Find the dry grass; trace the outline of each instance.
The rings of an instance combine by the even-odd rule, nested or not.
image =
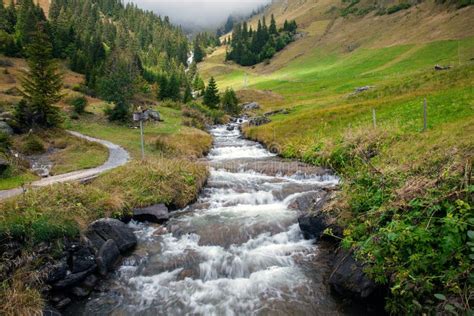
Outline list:
[[[0,315],[9,316],[15,316],[19,315],[24,316],[37,316],[42,315],[42,311],[44,304],[41,294],[37,291],[36,286],[38,283],[37,273],[25,268],[22,268],[15,271],[11,277],[2,281],[0,289],[0,299],[2,303],[0,305]]]
[[[156,137],[155,144],[157,151],[167,157],[177,157],[175,156],[185,157],[189,159],[195,159],[204,156],[210,149],[212,145],[212,137],[206,132],[193,128],[182,128],[178,133],[161,135]]]

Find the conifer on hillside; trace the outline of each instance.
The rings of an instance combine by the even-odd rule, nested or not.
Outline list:
[[[56,127],[61,123],[61,119],[58,108],[54,104],[60,101],[61,97],[62,81],[62,75],[59,71],[58,67],[52,56],[52,46],[51,41],[45,29],[45,22],[37,23],[35,32],[31,34],[31,42],[26,48],[29,70],[25,72],[21,80],[23,100],[16,108],[16,117],[19,124],[23,127]]]
[[[220,101],[219,93],[216,82],[213,76],[211,78],[205,91],[203,103],[209,107],[215,109],[217,109],[217,107]]]

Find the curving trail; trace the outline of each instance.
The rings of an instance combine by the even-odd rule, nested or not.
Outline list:
[[[80,170],[72,172],[45,178],[35,181],[30,184],[32,188],[37,187],[42,187],[58,183],[77,181],[83,181],[94,177],[106,171],[116,168],[125,164],[129,161],[130,157],[128,152],[120,146],[105,140],[103,140],[87,136],[77,132],[72,131],[68,131],[68,133],[80,138],[93,142],[99,143],[108,148],[109,152],[109,156],[107,161],[103,165],[93,168]],[[23,193],[24,189],[20,187],[13,189],[0,191],[0,200],[2,200],[19,195],[19,194]]]

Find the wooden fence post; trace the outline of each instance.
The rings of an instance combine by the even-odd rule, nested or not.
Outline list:
[[[426,131],[427,129],[427,100],[428,99],[424,98],[423,109],[423,120],[424,118],[423,127],[423,131]]]
[[[372,110],[373,126],[375,128],[377,127],[376,116],[376,111],[374,107]]]

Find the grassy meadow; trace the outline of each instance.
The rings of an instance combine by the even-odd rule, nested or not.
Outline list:
[[[472,174],[474,146],[474,36],[452,40],[443,40],[378,47],[366,45],[349,52],[322,45],[272,70],[264,70],[281,61],[279,56],[268,65],[246,68],[223,62],[223,51],[216,51],[199,67],[206,76],[215,76],[220,88],[234,87],[243,101],[258,101],[262,107],[255,115],[279,109],[288,109],[288,114],[270,115],[271,122],[260,127],[248,126],[243,129],[247,136],[278,150],[282,156],[332,168],[343,179],[341,192],[324,210],[338,218],[339,224],[345,228],[341,245],[353,249],[358,259],[368,264],[366,271],[372,278],[390,289],[385,309],[394,314],[461,312],[469,308],[469,299],[473,294],[473,285],[466,277],[471,271],[468,231],[473,231],[474,219],[472,211]],[[294,43],[284,54],[300,55],[297,50],[302,44]],[[427,100],[427,129],[423,131],[423,102]],[[437,64],[451,68],[439,72],[433,68]],[[366,92],[354,93],[355,88],[370,86]],[[372,116],[375,109],[376,128]]]

